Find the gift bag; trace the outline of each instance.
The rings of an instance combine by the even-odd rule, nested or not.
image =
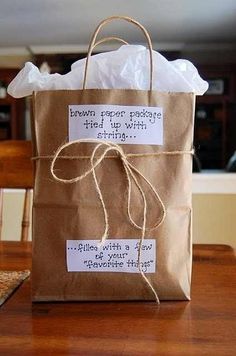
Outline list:
[[[33,206],[33,238],[32,301],[60,301],[185,300],[190,299],[192,251],[191,230],[191,191],[193,128],[195,97],[193,93],[168,93],[153,91],[153,74],[152,45],[148,33],[138,21],[125,17],[112,17],[101,22],[91,40],[86,63],[82,90],[52,90],[35,92],[33,96],[33,120],[32,124],[35,170],[35,182]],[[139,27],[146,37],[148,45],[146,70],[150,73],[150,90],[100,89],[86,89],[86,81],[89,74],[89,59],[99,31],[105,24],[118,19],[125,20]]]

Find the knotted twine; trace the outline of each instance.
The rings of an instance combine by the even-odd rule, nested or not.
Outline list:
[[[104,220],[104,231],[98,246],[102,246],[108,238],[109,226],[109,221],[108,214],[101,189],[99,185],[96,172],[96,168],[100,165],[105,158],[117,158],[121,161],[126,177],[128,184],[127,214],[130,222],[137,229],[141,230],[141,234],[138,252],[138,268],[142,277],[154,295],[157,303],[160,303],[158,295],[156,291],[142,269],[141,264],[141,259],[142,247],[146,232],[160,227],[166,216],[166,210],[163,201],[154,187],[151,183],[128,159],[130,157],[142,157],[166,155],[173,155],[194,154],[193,150],[187,151],[165,151],[154,153],[125,154],[121,146],[112,142],[95,139],[80,139],[66,143],[59,147],[53,156],[37,156],[32,159],[52,159],[50,170],[53,177],[56,181],[66,184],[72,184],[81,181],[91,174],[92,174],[96,190],[103,210]],[[76,159],[90,159],[91,167],[82,174],[73,178],[60,178],[55,172],[55,164],[58,159],[67,159],[71,160]],[[145,193],[137,178],[143,179],[153,193],[154,197],[161,209],[161,216],[152,227],[147,227],[147,201]],[[138,189],[142,198],[143,204],[143,214],[142,222],[140,225],[134,221],[131,211],[132,180]],[[97,144],[92,152],[91,156],[64,156],[60,154],[64,149],[76,144],[80,144],[81,143],[97,143]],[[110,151],[116,152],[111,156],[107,156]],[[98,152],[100,150],[100,155]]]

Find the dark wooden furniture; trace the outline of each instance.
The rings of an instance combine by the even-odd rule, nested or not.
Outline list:
[[[0,309],[0,354],[6,356],[11,355],[114,355],[131,356],[146,355],[150,356],[163,355],[235,355],[236,343],[236,261],[233,249],[227,246],[217,245],[195,245],[194,252],[192,294],[192,302],[162,302],[159,308],[154,302],[138,302],[120,303],[116,302],[86,303],[43,303],[31,304],[30,293],[30,279],[24,282],[21,286]],[[0,242],[0,270],[17,270],[31,268],[31,243]]]
[[[228,160],[236,149],[236,65],[203,65],[201,66],[197,66],[200,74],[205,80],[209,81],[213,84],[211,92],[207,93],[203,96],[197,97],[196,103],[195,126],[194,145],[199,159],[200,159],[202,168],[207,169],[225,169]],[[221,85],[223,86],[222,93],[220,89]]]
[[[0,140],[7,140],[12,139],[16,140],[25,138],[25,99],[17,99],[13,98],[6,93],[6,96],[0,98]],[[0,82],[6,87],[18,73],[20,69],[5,68],[0,70]]]
[[[25,241],[28,239],[29,231],[30,216],[31,194],[31,190],[33,187],[33,167],[31,159],[32,153],[32,145],[30,141],[20,141],[10,140],[8,141],[0,141],[0,241],[1,239],[2,222],[3,208],[3,189],[6,188],[15,189],[20,188],[25,189],[25,192],[22,221],[21,241]],[[12,218],[14,219],[14,215]]]

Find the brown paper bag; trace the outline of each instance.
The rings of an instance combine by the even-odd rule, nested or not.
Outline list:
[[[162,93],[151,90],[147,91],[137,90],[113,90],[84,89],[74,90],[43,91],[35,93],[33,99],[34,118],[33,123],[33,140],[35,155],[35,181],[33,211],[33,240],[32,295],[33,301],[73,301],[136,300],[155,300],[154,289],[161,300],[190,300],[191,265],[192,258],[191,235],[191,195],[193,124],[195,99],[193,93]],[[63,143],[68,142],[68,105],[99,105],[97,104],[130,106],[161,107],[164,113],[163,129],[164,145],[128,144],[120,145],[129,162],[148,180],[158,194],[164,205],[166,214],[163,222],[158,228],[150,230],[146,229],[144,239],[156,239],[156,273],[144,273],[148,283],[140,273],[106,272],[67,272],[66,240],[100,240],[104,230],[104,214],[92,174],[87,175],[83,180],[69,184],[55,180],[51,172],[53,159],[57,150]],[[109,239],[141,239],[141,230],[132,225],[127,215],[127,179],[122,161],[112,150],[96,169],[96,177],[109,218]],[[55,163],[53,171],[61,179],[67,181],[84,173],[90,168],[90,158],[96,144],[83,142],[79,145],[73,144],[62,151]],[[138,181],[141,185],[147,201],[146,226],[152,226],[163,217],[162,203],[154,201],[150,188],[139,176]],[[143,213],[144,199],[138,188],[132,182],[132,193],[130,205],[130,211],[134,220],[138,225],[142,225],[144,217]],[[102,23],[95,33],[90,45],[90,50],[95,43],[97,32],[105,22]],[[151,71],[150,90],[152,87],[152,62]],[[123,18],[136,24],[134,20]]]

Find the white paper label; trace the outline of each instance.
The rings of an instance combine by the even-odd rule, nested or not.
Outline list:
[[[138,144],[163,145],[163,111],[161,107],[131,106],[109,105],[69,105],[69,141],[80,139],[86,139],[93,138],[107,141],[111,141],[118,144]]]
[[[140,273],[138,266],[138,252],[140,244],[140,239],[108,239],[102,246],[98,247],[98,240],[67,240],[66,245],[67,267],[68,272],[117,272],[136,273]],[[145,239],[142,245],[140,265],[144,273],[155,273],[156,261],[156,248],[155,239]]]

